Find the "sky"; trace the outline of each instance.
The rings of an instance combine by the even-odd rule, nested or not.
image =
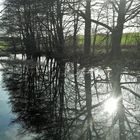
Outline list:
[[[136,28],[131,28],[133,27],[125,29],[124,28],[124,33],[129,32],[135,32],[133,31],[140,32],[136,30],[139,30]],[[5,0],[0,0],[0,14],[1,16],[1,12],[3,9],[3,4]],[[84,30],[81,30],[80,34],[83,34]],[[3,34],[3,31],[0,30],[0,34]]]

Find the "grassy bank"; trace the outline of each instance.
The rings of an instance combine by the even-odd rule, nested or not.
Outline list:
[[[0,56],[5,56],[9,55],[8,51],[6,50],[9,48],[8,44],[4,41],[0,41]]]
[[[124,54],[126,56],[135,57],[139,57],[140,49],[140,33],[124,33],[122,37],[121,46],[122,44],[122,54]],[[99,56],[103,54],[108,55],[111,49],[111,47],[110,43],[111,37],[104,34],[98,34],[96,37],[95,46],[95,56]],[[66,40],[67,45],[64,49],[64,50],[66,57],[71,58],[75,57],[73,56],[79,57],[83,56],[83,50],[84,40],[84,36],[82,35],[78,35],[77,38],[77,46],[78,46],[76,51],[74,54],[74,49],[72,45],[72,36],[68,38],[67,42]],[[6,42],[2,41],[0,41],[0,56],[5,56],[11,53],[14,53],[15,51],[13,47],[8,46],[8,45]],[[47,55],[48,57],[52,55],[55,55],[55,57],[63,57],[62,54],[50,54],[50,52],[47,53],[46,50],[41,50],[40,53],[40,55]],[[22,53],[23,51],[20,46],[17,46],[16,49],[16,53]],[[92,35],[91,44],[92,42],[91,47],[93,46],[94,39],[95,39]]]
[[[121,44],[123,46],[135,46],[139,44],[140,44],[140,33],[124,33],[122,37]],[[96,39],[95,38],[94,34],[93,36],[92,34],[91,45],[93,45],[94,39],[96,40],[95,43],[96,46],[105,46],[110,44],[111,40],[111,38],[109,34],[108,36],[104,34],[100,34],[96,35]],[[78,35],[78,42],[79,46],[82,46],[84,43],[84,36],[82,35]]]

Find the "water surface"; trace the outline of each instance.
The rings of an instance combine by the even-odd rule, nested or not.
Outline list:
[[[13,140],[17,139],[26,140],[77,140],[81,139],[84,140],[93,140],[91,139],[100,140],[139,140],[140,138],[140,84],[140,73],[139,68],[135,69],[127,67],[117,63],[107,66],[81,66],[80,64],[73,62],[66,62],[63,60],[49,59],[41,58],[36,61],[34,60],[21,61],[22,57],[19,55],[15,61],[13,56],[9,59],[10,63],[5,61],[1,61],[0,82],[0,95],[1,99],[0,106],[1,104],[0,115],[0,138],[3,140]],[[21,59],[18,63],[17,59]]]

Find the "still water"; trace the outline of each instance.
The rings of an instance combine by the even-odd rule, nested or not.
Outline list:
[[[140,71],[139,67],[125,67],[121,64],[115,62],[114,64],[107,66],[82,66],[75,62],[66,62],[63,60],[59,60],[42,58],[35,61],[33,60],[27,60],[19,55],[16,57],[5,58],[1,59],[0,68],[0,140],[74,140],[140,140]]]
[[[10,97],[9,92],[6,88],[3,80],[3,75],[5,70],[4,67],[5,63],[4,66],[1,62],[0,67],[0,140],[20,140],[18,139],[23,140],[32,140],[34,135],[33,134],[27,135],[22,135],[20,134],[21,124],[20,126],[17,122],[17,124],[12,124],[12,121],[16,119],[17,117],[17,115],[13,112],[12,111],[12,104],[10,102]],[[6,60],[10,58],[4,57],[1,59]]]

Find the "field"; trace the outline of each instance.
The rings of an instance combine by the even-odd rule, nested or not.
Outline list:
[[[6,42],[2,41],[0,41],[0,50],[5,50],[8,46]]]
[[[136,46],[140,44],[140,33],[124,33],[122,37],[121,45],[124,46]],[[96,36],[96,40],[94,34],[92,37],[91,44],[92,46],[94,42],[95,39],[96,41],[95,40],[95,45],[98,46],[104,46],[109,45],[111,41],[110,42],[111,38],[109,34],[108,36],[104,34],[99,34]],[[82,35],[78,35],[78,42],[79,46],[84,45],[84,36]]]

